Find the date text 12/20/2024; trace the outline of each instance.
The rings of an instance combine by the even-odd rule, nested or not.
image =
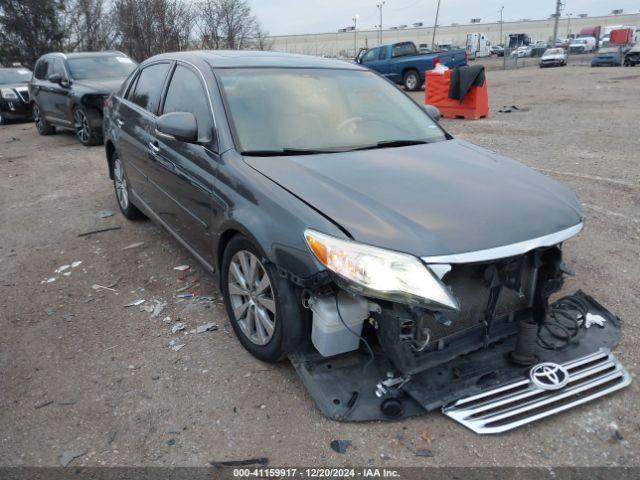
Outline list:
[[[233,470],[233,477],[240,478],[311,478],[400,478],[399,470],[383,468],[243,468]]]

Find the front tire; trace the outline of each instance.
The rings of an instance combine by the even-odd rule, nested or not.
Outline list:
[[[137,207],[131,203],[131,198],[129,186],[126,174],[122,160],[118,157],[117,153],[113,153],[112,159],[113,165],[113,180],[116,199],[119,207],[123,215],[130,220],[134,220],[143,216]]]
[[[94,146],[102,143],[102,137],[101,132],[97,131],[91,124],[91,118],[95,115],[82,107],[78,106],[73,109],[74,130],[79,141],[85,146]]]
[[[0,126],[6,125],[8,122],[5,116],[4,116],[2,111],[0,109]]]
[[[230,241],[225,250],[221,268],[221,288],[227,313],[234,332],[245,349],[258,359],[269,362],[276,362],[283,359],[299,345],[303,330],[303,316],[300,298],[292,284],[279,275],[274,265],[268,262],[255,246],[243,236],[237,235]]]
[[[409,91],[416,91],[420,89],[421,84],[420,79],[418,73],[414,70],[410,70],[405,73],[403,80],[403,84],[405,89]]]
[[[55,126],[51,125],[45,118],[40,110],[38,105],[34,102],[32,112],[37,131],[41,135],[51,135],[55,133]]]

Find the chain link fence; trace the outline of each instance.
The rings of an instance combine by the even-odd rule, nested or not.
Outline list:
[[[519,47],[515,48],[508,48],[504,49],[503,68],[504,70],[528,67],[535,67],[539,66],[540,58],[544,52],[544,49],[536,49],[532,50],[525,47]],[[590,66],[593,53],[572,53],[565,49],[567,56],[567,65],[578,66]]]

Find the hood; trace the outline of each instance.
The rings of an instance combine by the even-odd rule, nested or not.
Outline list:
[[[424,145],[306,156],[244,157],[245,162],[337,223],[356,241],[419,256],[456,254],[497,247],[528,240],[563,230],[579,223],[583,217],[576,196],[567,188],[547,177],[519,163],[463,141],[449,140]]]
[[[0,84],[0,88],[17,89],[23,90],[28,87],[28,82],[24,82],[22,83],[2,84]]]
[[[93,79],[75,80],[74,83],[76,85],[82,86],[93,91],[93,93],[100,93],[109,94],[113,93],[119,89],[126,78],[122,77],[123,78],[107,79]]]

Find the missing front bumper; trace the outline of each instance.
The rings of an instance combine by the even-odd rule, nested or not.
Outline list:
[[[473,350],[456,346],[457,355],[441,359],[440,363],[426,370],[411,375],[409,380],[382,397],[376,395],[376,385],[390,373],[396,371],[388,356],[378,350],[373,360],[363,351],[332,358],[324,358],[314,351],[299,353],[290,358],[309,393],[323,414],[335,420],[348,421],[395,420],[445,408],[447,414],[469,420],[466,410],[471,406],[471,398],[479,399],[473,406],[490,401],[489,396],[497,394],[519,382],[527,384],[530,368],[516,365],[509,361],[509,353],[515,349],[516,337],[512,335],[492,342],[488,348],[477,347]],[[584,390],[571,392],[561,399],[557,396],[573,388],[571,383],[547,398],[556,397],[543,404],[525,408],[521,419],[506,415],[503,426],[479,423],[479,429],[494,428],[504,431],[575,406],[622,388],[630,382],[630,376],[608,352],[618,343],[621,335],[620,320],[591,297],[580,293],[589,306],[589,313],[605,318],[604,327],[595,325],[583,330],[578,340],[561,350],[537,350],[538,361],[572,365],[593,355],[606,357],[602,364],[614,365],[617,377],[611,377],[615,382],[598,389],[596,384],[586,386]],[[393,410],[398,414],[391,416],[384,410],[384,401],[400,402],[402,408]],[[490,408],[481,408],[482,415],[490,415]],[[508,394],[503,400],[514,401]],[[563,400],[563,404],[554,404],[555,400]],[[543,410],[535,410],[539,406],[545,406]],[[520,409],[524,404],[517,404]]]

